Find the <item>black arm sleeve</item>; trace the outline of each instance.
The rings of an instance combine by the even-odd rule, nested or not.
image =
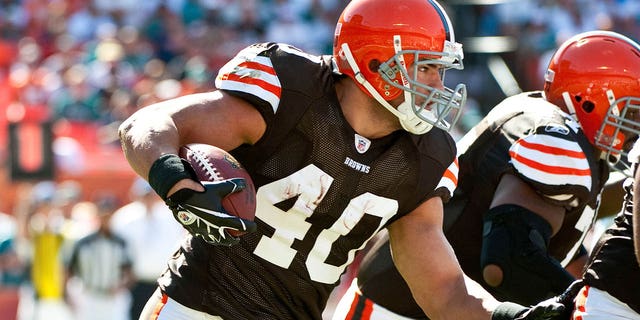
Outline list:
[[[491,209],[484,217],[482,250],[481,255],[481,269],[490,264],[498,265],[503,270],[503,282],[495,288],[484,284],[497,298],[517,302],[521,304],[530,305],[561,293],[575,280],[571,274],[562,267],[558,261],[549,255],[548,246],[552,231],[550,225],[541,217],[525,208],[515,205],[502,205]]]

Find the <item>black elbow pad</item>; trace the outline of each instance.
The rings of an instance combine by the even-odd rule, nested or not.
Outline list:
[[[501,205],[490,210],[483,218],[483,239],[480,264],[481,269],[490,264],[498,265],[503,270],[503,282],[496,287],[491,287],[483,282],[484,286],[498,298],[516,302],[525,305],[531,305],[560,293],[575,280],[572,275],[563,268],[558,261],[549,255],[547,249],[552,232],[551,227],[545,219],[525,208],[515,205]]]

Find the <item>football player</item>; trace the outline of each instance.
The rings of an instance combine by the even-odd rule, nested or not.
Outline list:
[[[453,197],[445,206],[444,229],[464,272],[498,298],[529,305],[560,294],[579,277],[587,259],[586,250],[581,244],[595,217],[601,191],[609,175],[609,167],[622,156],[637,136],[636,121],[640,83],[640,51],[637,44],[623,35],[602,30],[577,35],[563,43],[552,57],[546,73],[544,90],[519,94],[506,99],[491,110],[489,114],[457,143],[459,158],[459,182]],[[384,238],[364,258],[356,279],[339,304],[334,319],[425,319],[425,314],[412,297],[411,292],[393,264],[388,242]],[[575,283],[566,294],[577,292],[580,283]],[[621,274],[620,281],[627,281],[626,274]],[[436,297],[440,293],[433,291],[431,296]]]
[[[140,319],[320,319],[329,295],[358,251],[379,231],[388,228],[398,268],[410,284],[423,308],[439,318],[474,319],[512,319],[518,316],[542,320],[563,310],[563,304],[553,301],[531,308],[497,301],[463,274],[442,232],[442,208],[455,186],[457,168],[455,143],[447,131],[453,126],[467,95],[464,84],[444,88],[442,79],[447,69],[462,69],[462,48],[455,40],[453,29],[446,13],[435,0],[353,0],[345,8],[336,26],[333,56],[312,56],[285,44],[271,43],[255,44],[241,51],[219,71],[214,92],[188,95],[142,108],[119,127],[124,152],[133,169],[149,182],[191,234],[169,262],[169,268],[159,279],[159,288],[147,304]],[[225,214],[219,200],[242,185],[243,180],[233,179],[201,185],[177,154],[179,146],[191,143],[204,143],[227,149],[247,168],[257,188],[257,208],[255,221],[247,221]],[[239,238],[229,235],[229,229],[249,232]],[[439,292],[438,299],[432,299],[431,292]]]
[[[640,172],[637,168],[640,157],[640,142],[635,144],[628,157],[633,164],[633,171],[636,178],[627,178],[624,188],[626,193],[622,209],[615,218],[613,224],[600,236],[589,259],[583,277],[584,287],[579,291],[575,303],[574,320],[596,320],[600,319],[617,320],[640,319],[640,295],[638,289],[640,282],[640,205],[634,199],[640,199]],[[637,97],[626,102],[626,107],[636,113],[640,110],[640,98]],[[636,124],[636,130],[640,129],[640,125]]]

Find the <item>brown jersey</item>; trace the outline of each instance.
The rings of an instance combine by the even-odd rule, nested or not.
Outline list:
[[[445,172],[454,163],[456,153],[454,141],[445,131],[434,129],[420,137],[401,130],[380,139],[371,140],[357,134],[344,118],[333,86],[338,76],[330,56],[310,56],[288,45],[270,43],[249,46],[220,70],[216,83],[217,88],[248,101],[261,113],[267,125],[264,136],[254,145],[242,146],[231,152],[249,171],[257,187],[257,232],[244,235],[240,244],[231,247],[211,246],[190,236],[169,263],[169,269],[159,280],[162,289],[173,299],[191,308],[229,319],[319,319],[331,291],[356,254],[375,234],[431,197],[440,196],[447,200],[455,186],[456,177]]]
[[[634,248],[633,211],[634,201],[633,197],[634,189],[638,187],[633,185],[633,178],[629,178],[624,182],[625,196],[622,209],[615,218],[613,224],[602,234],[591,253],[583,277],[585,284],[605,291],[627,305],[640,314],[640,295],[638,288],[640,288],[640,267],[636,259]],[[636,143],[635,150],[630,153],[630,159],[632,154],[637,155],[640,148],[640,143]],[[636,162],[634,169],[634,173],[638,166]]]
[[[583,239],[594,220],[601,190],[608,177],[608,165],[597,157],[597,153],[571,117],[543,99],[540,92],[528,92],[507,98],[493,109],[483,120],[458,141],[459,175],[458,187],[450,201],[445,206],[445,233],[454,250],[464,272],[479,283],[483,284],[480,266],[483,224],[482,217],[488,211],[501,176],[506,173],[513,174],[527,183],[547,201],[565,207],[567,211],[561,230],[550,240],[549,250],[552,256],[566,266],[578,252]],[[376,252],[369,253],[363,260],[363,266],[358,274],[358,284],[364,296],[390,310],[407,317],[424,318],[424,314],[412,297],[410,291],[393,265],[387,243]],[[558,295],[567,286],[559,285]],[[513,297],[499,297],[513,301]]]

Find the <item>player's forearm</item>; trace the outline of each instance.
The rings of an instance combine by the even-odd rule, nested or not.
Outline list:
[[[418,304],[431,319],[491,319],[491,312],[499,303],[478,284],[467,278],[463,273],[456,259],[453,250],[446,241],[440,227],[425,225],[418,215],[404,217],[396,222],[389,228],[393,259],[399,272],[403,276],[410,288],[414,298]]]
[[[437,310],[432,310],[430,318],[435,319],[491,319],[492,310],[500,303],[496,300],[478,284],[466,276],[464,278],[457,281],[451,281],[449,288],[442,288],[446,291],[441,297],[443,300],[438,304],[444,307]]]

